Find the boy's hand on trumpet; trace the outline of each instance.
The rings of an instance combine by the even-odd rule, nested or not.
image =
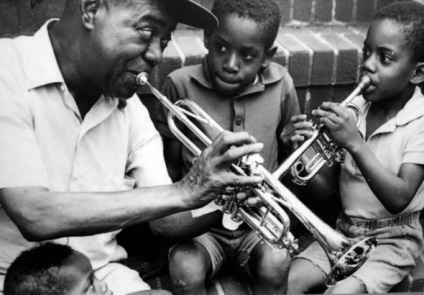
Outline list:
[[[312,130],[313,124],[311,121],[307,120],[307,116],[305,114],[302,114],[291,117],[290,122],[284,128],[280,136],[281,140],[282,140],[284,145],[291,148],[292,150],[296,150],[303,141],[311,137],[313,132]]]
[[[352,149],[357,142],[362,139],[357,127],[352,111],[348,108],[340,105],[340,104],[332,102],[323,102],[319,108],[312,111],[312,114],[318,118],[320,123],[324,125],[328,128],[335,143],[339,146],[348,150]]]

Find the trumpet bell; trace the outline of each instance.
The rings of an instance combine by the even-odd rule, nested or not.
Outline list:
[[[368,237],[353,245],[344,252],[340,258],[339,257],[333,266],[330,273],[327,277],[326,281],[326,285],[329,286],[337,284],[337,282],[346,278],[352,274],[363,265],[370,255],[374,250],[377,244],[377,239],[374,237]]]

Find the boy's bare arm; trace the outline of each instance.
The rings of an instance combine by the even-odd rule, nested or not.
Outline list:
[[[424,166],[416,164],[409,163],[401,165],[399,173],[396,175],[387,170],[379,161],[363,140],[362,143],[351,149],[350,152],[355,161],[372,191],[389,212],[395,214],[404,210],[413,198],[424,179]]]
[[[313,110],[313,114],[320,117],[320,121],[329,128],[332,136],[336,143],[347,150],[352,156],[372,191],[389,212],[395,214],[400,212],[406,208],[417,191],[424,178],[424,166],[416,164],[402,164],[399,173],[396,175],[387,170],[380,162],[371,150],[360,134],[353,119],[348,110],[334,103],[323,103],[319,110]]]

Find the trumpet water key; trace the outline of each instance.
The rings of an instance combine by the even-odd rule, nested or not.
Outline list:
[[[223,192],[226,196],[228,200],[218,199],[218,203],[223,206],[224,217],[227,213],[234,222],[239,222],[239,217],[249,226],[265,241],[274,248],[286,248],[292,251],[297,250],[297,242],[289,231],[290,225],[290,220],[286,213],[276,200],[273,190],[269,188],[265,179],[264,183],[256,187],[249,187],[262,201],[265,206],[259,207],[251,207],[240,201],[235,198],[238,189],[245,189],[243,188],[228,188]],[[196,156],[200,155],[202,150],[181,131],[174,122],[176,118],[183,124],[206,146],[212,145],[212,141],[193,121],[197,121],[210,127],[218,134],[225,130],[218,124],[204,111],[196,104],[192,101],[183,99],[173,103],[148,82],[146,73],[140,73],[136,79],[136,83],[141,86],[147,85],[153,94],[169,111],[168,118],[168,122],[170,129],[175,136]],[[258,167],[262,167],[259,154],[245,157],[238,162],[231,165],[231,168],[234,173],[241,175],[251,175],[258,172]]]
[[[337,162],[339,163],[344,161],[344,150],[336,145],[332,139],[327,128],[322,125],[317,126],[313,125],[313,135],[308,139],[283,162],[273,174],[277,179],[281,179],[283,177],[289,172],[291,172],[295,183],[299,185],[305,185],[309,180],[313,178],[324,165],[330,166]],[[360,112],[356,105],[352,104],[351,101],[360,94],[362,90],[368,87],[370,83],[370,79],[367,75],[363,75],[354,91],[341,103],[341,106],[347,107],[353,114],[358,126],[361,119]]]

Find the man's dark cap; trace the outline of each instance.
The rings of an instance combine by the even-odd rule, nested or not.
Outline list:
[[[215,29],[218,25],[218,21],[214,14],[212,14],[209,10],[197,3],[193,1],[189,0],[167,0],[166,3],[171,3],[171,13],[176,15],[178,22],[195,27],[199,28],[208,29]]]

